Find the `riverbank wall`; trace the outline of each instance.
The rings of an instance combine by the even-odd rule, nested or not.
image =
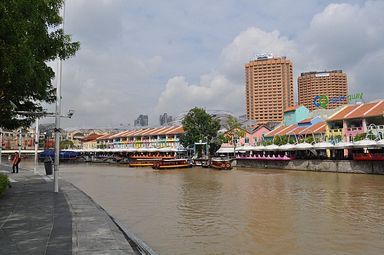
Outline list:
[[[237,159],[237,167],[253,168],[264,169],[262,168],[273,169],[298,170],[305,171],[335,172],[346,173],[354,173],[377,174],[384,174],[384,161],[365,161],[343,160],[293,160],[289,161],[267,160],[238,159]]]

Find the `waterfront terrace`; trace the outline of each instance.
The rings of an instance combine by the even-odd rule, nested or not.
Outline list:
[[[179,137],[185,132],[181,126],[167,126],[169,127],[151,128],[145,128],[141,129],[127,130],[123,131],[116,134],[102,136],[96,139],[97,143],[97,148],[121,149],[136,148],[134,149],[145,148],[179,148],[180,146]]]

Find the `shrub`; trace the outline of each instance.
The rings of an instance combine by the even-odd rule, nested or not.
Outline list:
[[[4,194],[10,183],[8,177],[6,175],[2,174],[0,174],[0,196],[1,198]]]

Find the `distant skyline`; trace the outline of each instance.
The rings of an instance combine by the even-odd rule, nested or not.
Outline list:
[[[62,102],[64,113],[71,109],[76,110],[73,119],[62,119],[62,127],[91,128],[103,128],[133,125],[134,120],[141,114],[149,115],[149,125],[158,125],[160,115],[166,112],[174,117],[194,107],[229,111],[236,115],[245,115],[244,65],[258,53],[272,53],[276,56],[285,56],[293,62],[295,95],[297,102],[297,77],[303,72],[341,69],[347,74],[350,93],[363,92],[365,101],[384,97],[382,88],[384,60],[384,1],[365,1],[361,0],[343,1],[298,0],[252,1],[240,0],[204,1],[92,0],[66,0],[65,30],[81,43],[81,48],[76,56],[63,63]],[[52,122],[46,118],[43,122]]]

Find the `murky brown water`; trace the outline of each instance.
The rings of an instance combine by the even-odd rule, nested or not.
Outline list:
[[[181,170],[155,171],[149,168],[133,168],[104,165],[61,165],[61,176],[70,181],[87,193],[111,214],[119,219],[152,248],[160,254],[306,254],[384,254],[384,176],[306,172],[274,170],[250,170],[240,169],[229,171],[220,171],[198,168]]]

